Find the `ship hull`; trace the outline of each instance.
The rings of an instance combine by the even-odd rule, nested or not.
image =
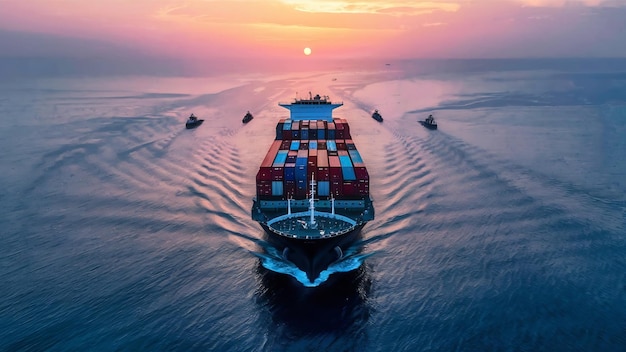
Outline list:
[[[191,122],[186,122],[186,129],[193,129],[198,127],[205,121],[202,119]]]
[[[350,231],[341,235],[333,237],[316,239],[299,239],[286,237],[278,234],[265,224],[260,224],[266,234],[268,242],[277,248],[282,254],[284,259],[290,261],[300,269],[305,272],[310,281],[314,281],[321,273],[334,263],[340,260],[347,249],[355,244],[361,236],[361,230],[365,224],[358,224]]]
[[[430,124],[423,121],[420,121],[420,124],[428,129],[435,130],[437,129],[437,125],[435,124]]]

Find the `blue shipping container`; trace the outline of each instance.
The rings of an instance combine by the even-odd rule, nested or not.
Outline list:
[[[330,185],[329,181],[319,181],[318,184],[317,194],[320,196],[329,196],[330,194]]]
[[[282,196],[283,194],[283,182],[281,181],[272,181],[272,196]]]
[[[300,145],[300,141],[298,140],[293,140],[291,141],[290,150],[298,150]]]
[[[353,162],[353,163],[357,164],[358,163],[363,163],[363,161],[358,151],[356,150],[348,150],[349,154]]]
[[[275,158],[273,163],[273,167],[282,167],[284,164],[287,158],[288,151],[284,150],[279,150]]]
[[[304,157],[299,157],[297,158],[296,159],[296,167],[301,166],[302,166],[306,167],[308,162],[308,158]]]
[[[355,173],[354,168],[350,166],[351,167],[342,167],[342,172],[343,180],[346,181],[351,181],[356,180],[356,176]]]
[[[295,181],[295,167],[285,167],[284,170],[284,176],[286,181]]]
[[[313,140],[312,139],[309,143],[309,147],[310,151],[312,149],[317,149],[317,141]]]
[[[327,140],[326,146],[327,144],[327,150],[332,151],[337,151],[336,143],[335,140]]]
[[[352,163],[349,156],[345,155],[339,155],[339,157],[340,163],[342,167],[352,167]]]

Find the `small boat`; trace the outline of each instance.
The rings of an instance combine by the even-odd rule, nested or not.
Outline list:
[[[418,121],[425,127],[431,129],[437,129],[437,123],[434,119],[434,118],[431,113],[425,120],[421,121]]]
[[[203,119],[199,119],[192,113],[186,122],[186,128],[189,129],[195,128],[199,126],[203,123],[204,120]]]
[[[253,115],[248,111],[245,115],[243,119],[242,120],[243,123],[247,123],[253,119]]]
[[[372,113],[372,118],[376,120],[377,121],[382,122],[383,120],[383,119],[381,115],[378,110],[375,110],[373,114]]]

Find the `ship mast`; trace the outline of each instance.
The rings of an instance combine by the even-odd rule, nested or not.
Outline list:
[[[290,205],[291,200],[291,196],[289,195],[287,200],[288,202],[288,206],[287,211],[288,209],[288,215],[291,215],[291,203]]]
[[[316,182],[314,178],[314,174],[312,174],[312,177],[310,185],[311,187],[309,202],[309,209],[310,215],[309,228],[313,229],[317,228],[317,224],[315,220],[315,190]]]

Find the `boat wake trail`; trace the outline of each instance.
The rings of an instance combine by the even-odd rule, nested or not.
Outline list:
[[[309,279],[306,272],[297,267],[294,263],[284,258],[279,250],[268,244],[262,246],[266,253],[255,252],[251,252],[261,260],[261,265],[268,270],[276,273],[288,275],[292,277],[306,287],[315,287],[319,286],[328,280],[333,274],[340,273],[346,273],[360,268],[364,261],[375,253],[360,253],[358,246],[351,247],[345,251],[343,257],[335,262],[329,265],[327,269],[323,270],[316,279],[312,280]]]

